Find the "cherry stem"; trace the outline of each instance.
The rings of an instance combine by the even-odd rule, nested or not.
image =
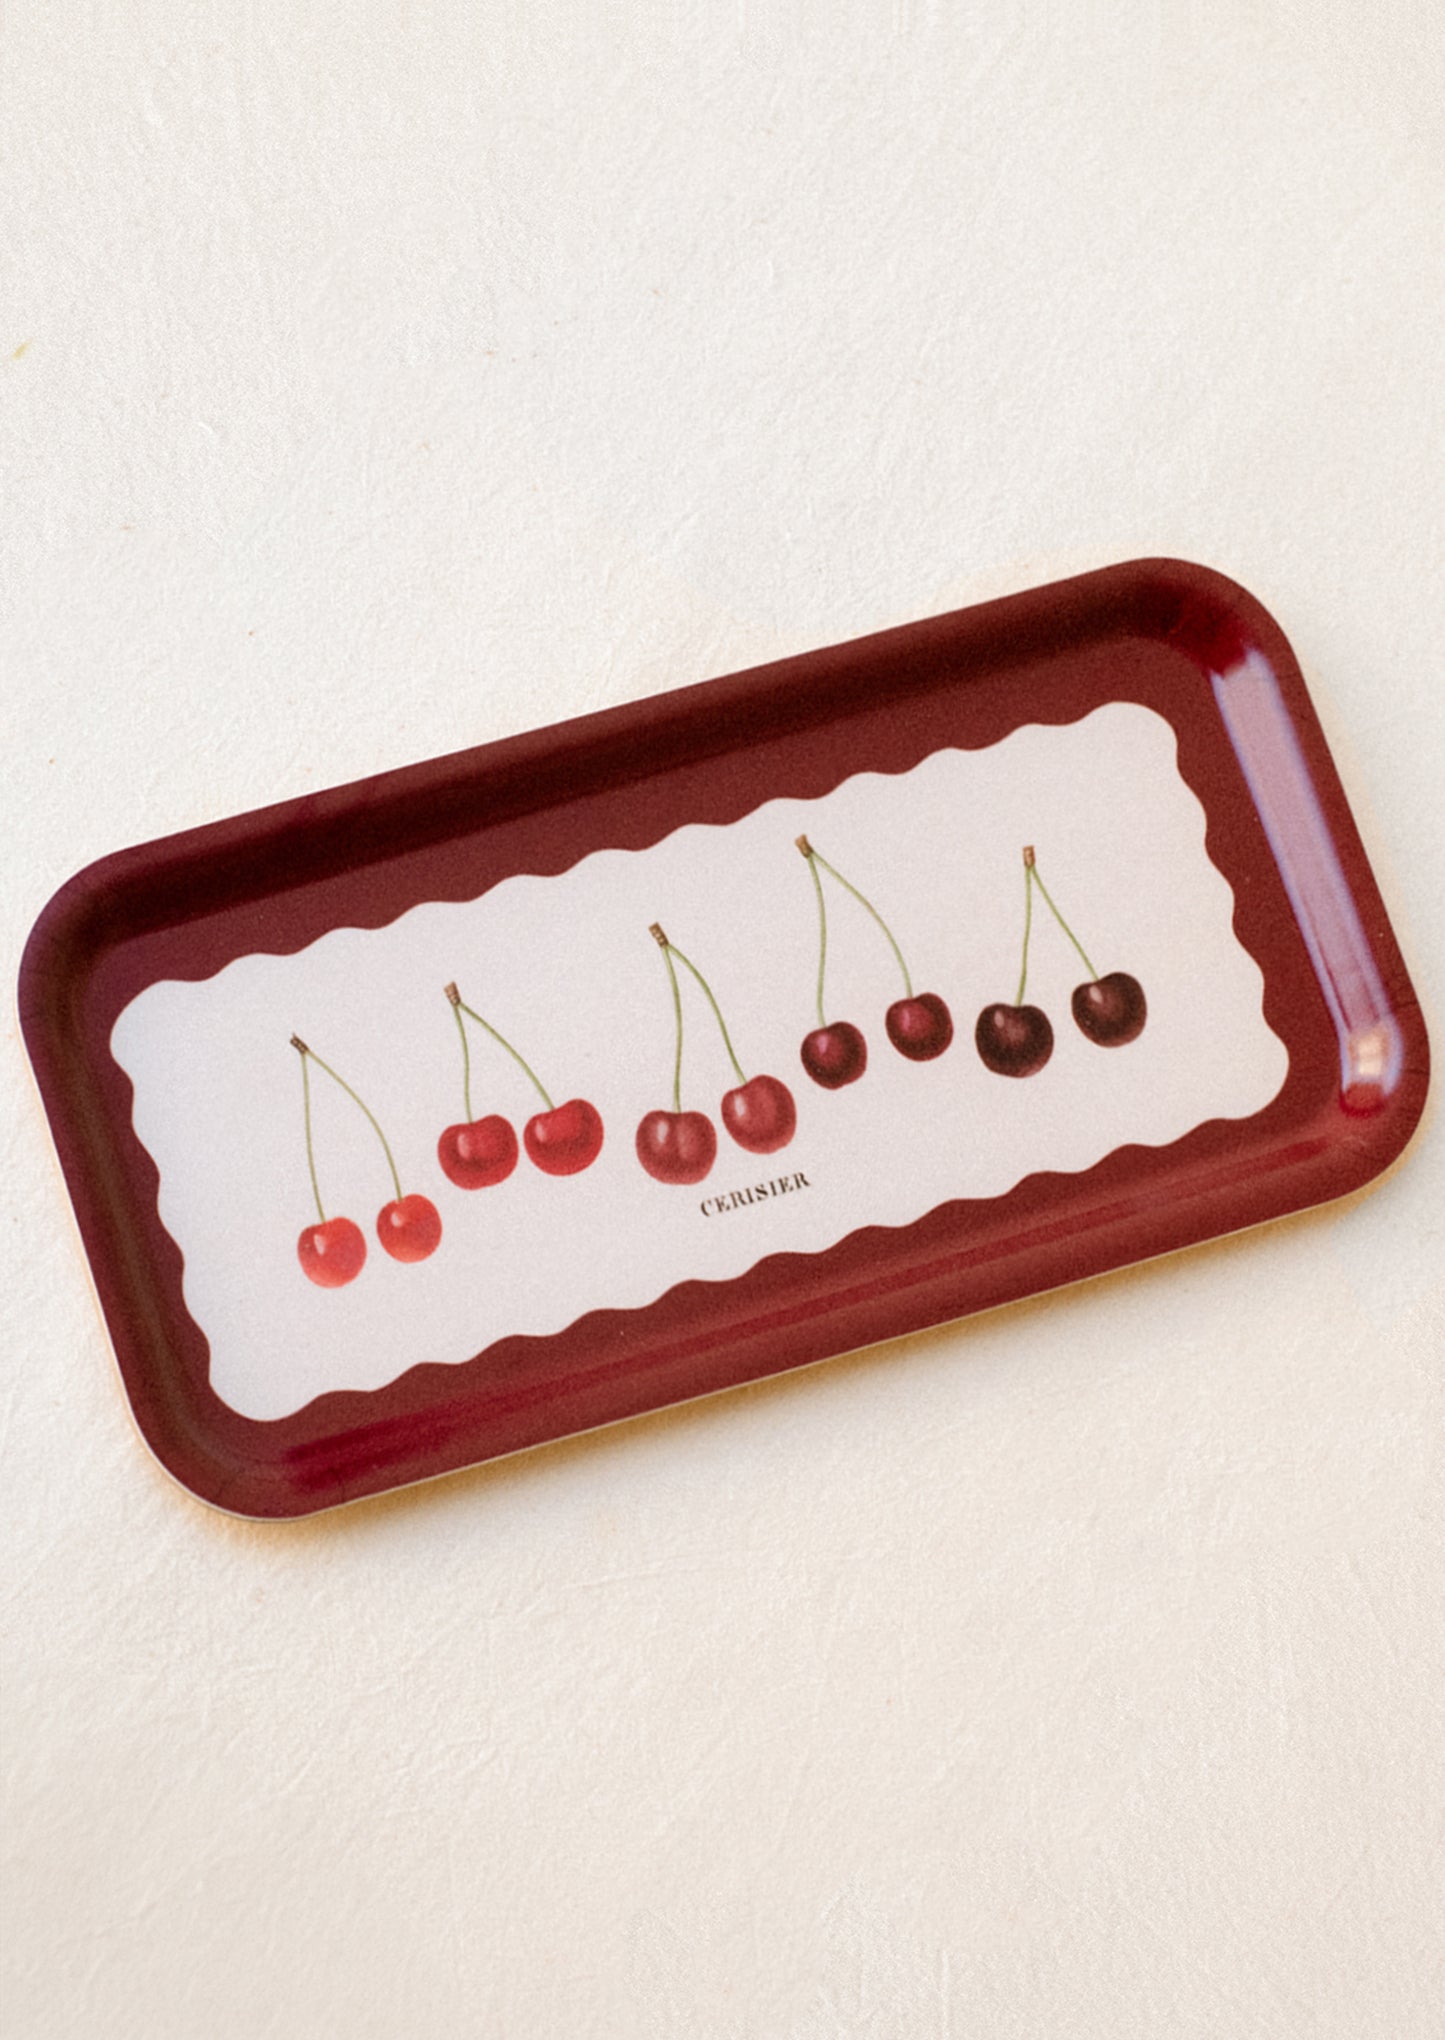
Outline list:
[[[799,845],[808,844],[804,852],[811,866],[819,863],[830,875],[839,884],[866,909],[885,936],[899,966],[904,981],[906,997],[912,998],[913,992],[910,974],[900,948],[889,926],[873,904],[803,837],[799,839]]]
[[[471,1124],[474,1117],[470,1093],[470,1056],[468,1040],[459,1002],[453,1004],[452,1007],[461,1043],[463,1058],[463,1079],[465,1120],[467,1124]]]
[[[815,861],[815,855],[805,835],[797,838],[797,846],[804,855],[814,887],[819,919],[819,960],[816,1001],[820,1029],[826,1027],[824,1008],[824,986],[827,950],[827,921],[825,900]]]
[[[552,1099],[531,1067],[510,1042],[494,1027],[460,998],[456,985],[452,983],[445,988],[447,996],[458,1014],[458,1022],[460,1026],[460,1015],[465,1014],[480,1026],[510,1054],[528,1076],[549,1111],[555,1109]],[[470,1099],[468,1094],[467,1107],[470,1119]],[[463,1028],[463,1040],[465,1048],[465,1032]]]
[[[1028,867],[1031,878],[1038,886],[1054,916],[1083,961],[1091,981],[1097,981],[1098,974],[1083,947],[1056,906],[1035,867],[1031,865]]]
[[[1026,910],[1022,952],[1021,972],[1015,1002],[1016,1007],[1022,1007],[1026,984],[1032,912],[1032,889],[1035,874],[1031,849],[1025,851],[1026,895]]]
[[[745,1084],[747,1080],[735,1054],[728,1030],[715,997],[708,983],[699,970],[683,952],[668,941],[665,945],[666,950],[682,962],[699,984],[708,1000],[718,1024],[726,1051],[740,1084]]]
[[[308,1056],[302,1052],[301,1063],[303,1082],[303,1104],[308,1167],[319,1220],[323,1226],[326,1222],[326,1216],[320,1193],[314,1155],[312,1127]]]
[[[674,1007],[675,1025],[675,1050],[673,1088],[673,1111],[678,1114],[681,1110],[680,1091],[683,1039],[683,1017],[679,985],[669,943],[658,931],[654,931],[659,942],[669,979]]]
[[[314,1061],[353,1101],[361,1110],[375,1131],[383,1149],[392,1178],[398,1203],[403,1199],[402,1188],[392,1152],[378,1121],[353,1088],[328,1064],[294,1034],[291,1039],[301,1056],[304,1066],[308,1058]],[[306,1099],[309,1107],[309,1086]],[[308,1108],[308,1136],[309,1132],[309,1112]]]

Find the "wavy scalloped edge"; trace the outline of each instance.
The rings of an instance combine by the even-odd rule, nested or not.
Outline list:
[[[870,779],[881,781],[906,777],[932,758],[952,753],[962,756],[993,750],[1032,729],[1074,728],[1113,704],[1101,702],[1078,716],[1032,716],[989,745],[948,744],[935,746],[892,771],[875,768],[841,773],[822,794],[775,791],[721,820],[701,815],[662,830],[642,845],[600,843],[555,868],[519,867],[480,892],[427,894],[385,919],[339,921],[318,935],[294,944],[257,946],[242,952],[214,970],[185,975],[174,973],[151,981],[118,1012],[111,1031],[138,998],[161,984],[208,984],[225,975],[227,971],[256,957],[283,958],[301,955],[339,933],[384,934],[427,907],[472,905],[516,879],[530,878],[542,881],[566,876],[599,855],[644,855],[692,828],[728,829],[775,804],[824,800],[853,782]],[[1230,893],[1234,936],[1264,974],[1257,957],[1238,930],[1239,897],[1209,843],[1213,825],[1208,810],[1180,763],[1178,731],[1158,710],[1145,709],[1168,727],[1174,740],[1174,765],[1179,777],[1199,805],[1206,821],[1202,839],[1207,857]]]
[[[509,1333],[474,1355],[452,1362],[429,1360],[415,1362],[375,1389],[327,1389],[282,1417],[273,1419],[247,1419],[259,1424],[286,1423],[325,1408],[370,1404],[378,1394],[393,1392],[404,1383],[434,1377],[439,1381],[455,1377],[459,1370],[482,1367],[497,1345],[513,1343],[542,1346],[563,1335],[583,1335],[594,1329],[601,1343],[608,1325],[679,1297],[684,1291],[695,1290],[701,1295],[717,1295],[774,1273],[785,1278],[793,1268],[809,1265],[828,1255],[858,1250],[907,1234],[919,1225],[934,1222],[979,1203],[1000,1204],[1031,1184],[1055,1179],[1061,1183],[1082,1184],[1107,1164],[1132,1152],[1162,1157],[1214,1128],[1245,1124],[1257,1114],[1234,1117],[1217,1115],[1202,1120],[1172,1141],[1156,1144],[1134,1141],[1124,1142],[1081,1171],[1035,1170],[1020,1176],[1009,1188],[988,1199],[949,1198],[911,1220],[890,1226],[873,1220],[854,1229],[826,1247],[810,1252],[786,1250],[763,1255],[736,1276],[724,1278],[683,1277],[643,1304],[627,1306],[608,1305],[591,1308],[552,1333]],[[932,1265],[925,1269],[917,1266],[882,1283],[888,1291],[902,1293],[920,1286],[934,1270]],[[891,1335],[899,1339],[960,1319],[946,1317],[909,1326]],[[1097,1277],[1088,1274],[1065,1277],[1048,1290],[1031,1291],[1029,1295],[1046,1294]],[[293,1465],[311,1455],[313,1448],[302,1446],[287,1451],[287,1463]],[[955,1262],[968,1257],[962,1250],[940,1258]],[[1154,1259],[1181,1250],[1189,1243],[1182,1241],[1178,1247],[1166,1248]],[[535,1400],[546,1401],[548,1389],[537,1389]],[[605,1363],[596,1372],[604,1377],[612,1368]],[[798,1367],[823,1363],[803,1360]],[[848,1300],[845,1293],[832,1302]],[[1279,1089],[1288,1082],[1288,1070]]]

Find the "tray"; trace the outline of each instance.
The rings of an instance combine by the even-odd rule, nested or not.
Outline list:
[[[1143,560],[259,811],[109,857],[70,880],[41,914],[21,965],[21,1021],[132,1412],[160,1463],[204,1502],[251,1517],[297,1516],[1003,1303],[1343,1195],[1400,1153],[1423,1109],[1428,1059],[1423,1023],[1296,662],[1277,625],[1245,591],[1201,566]]]

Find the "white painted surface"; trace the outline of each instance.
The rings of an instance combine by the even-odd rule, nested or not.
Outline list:
[[[9,851],[2,926],[7,971],[42,903],[69,872],[122,843],[1114,559],[1170,551],[1233,572],[1286,626],[1310,679],[1428,1013],[1445,1011],[1441,778],[1440,40],[1422,6],[1068,10],[807,7],[778,28],[749,10],[523,9],[124,5],[60,15],[17,0],[0,69],[5,261],[0,596]],[[1106,1283],[296,1528],[232,1524],[188,1502],[150,1465],[125,1419],[12,1023],[4,1055],[5,1933],[4,2022],[16,2036],[507,2035],[1274,2035],[1421,2040],[1438,2030],[1442,1767],[1442,1151],[1432,1116],[1412,1156],[1368,1199]]]

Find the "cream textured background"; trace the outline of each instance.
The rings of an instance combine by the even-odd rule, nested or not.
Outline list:
[[[844,6],[429,5],[11,1],[0,46],[0,533],[7,853],[0,944],[11,981],[25,931],[61,879],[104,851],[279,797],[1141,552],[1177,552],[1234,573],[1275,610],[1303,660],[1437,1038],[1445,1007],[1441,403],[1445,60],[1430,5]],[[1264,2034],[1309,2040],[1424,2040],[1438,2031],[1445,1834],[1442,1164],[1438,1117],[1373,1195],[1191,1256],[309,1524],[259,1529],[205,1512],[152,1467],[124,1415],[11,1019],[3,1044],[4,1971],[6,2040],[488,2035],[1018,2040]]]

